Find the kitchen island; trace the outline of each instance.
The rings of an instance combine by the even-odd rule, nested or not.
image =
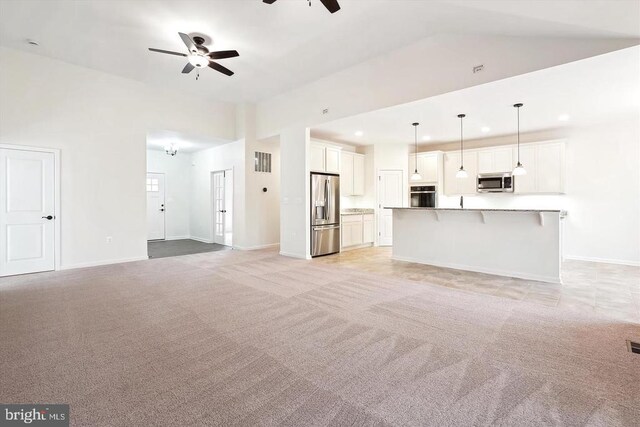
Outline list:
[[[561,284],[561,219],[563,212],[559,210],[535,210],[428,208],[401,208],[389,207],[393,212],[393,238],[392,257],[395,259],[444,267]]]

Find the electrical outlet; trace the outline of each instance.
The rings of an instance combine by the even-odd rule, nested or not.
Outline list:
[[[111,242],[112,244],[112,236],[107,236],[106,239],[106,243],[110,244]]]
[[[322,112],[323,116],[325,114],[327,114],[329,113],[329,109],[327,108],[325,109],[323,109]]]
[[[479,72],[483,71],[484,65],[478,65],[473,67],[473,72],[474,74]]]

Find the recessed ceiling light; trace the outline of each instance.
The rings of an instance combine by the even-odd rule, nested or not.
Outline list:
[[[490,131],[491,130],[490,127],[485,126],[481,128],[481,132],[486,133]]]
[[[568,121],[570,118],[571,117],[567,114],[563,114],[559,116],[558,115],[558,120],[561,121]]]
[[[424,135],[422,139],[424,140],[422,141],[429,141],[431,140],[431,136],[429,135]]]
[[[363,131],[356,131],[355,133],[355,137],[356,136],[360,137],[364,135]]]
[[[28,39],[26,40],[28,44],[35,46],[39,46],[39,44],[36,40],[30,39]]]

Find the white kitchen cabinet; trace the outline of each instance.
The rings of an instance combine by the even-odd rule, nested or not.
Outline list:
[[[365,178],[364,173],[364,156],[360,154],[349,152],[342,152],[340,162],[340,170],[341,196],[353,196],[364,195],[364,182]]]
[[[536,149],[534,145],[521,145],[520,150],[520,161],[527,172],[526,175],[522,175],[513,177],[514,183],[514,192],[519,194],[536,193]],[[517,153],[517,148],[514,148],[514,159],[516,164],[518,160]]]
[[[536,189],[538,193],[564,193],[564,143],[554,143],[540,144],[536,145]]]
[[[359,245],[363,245],[363,226],[362,215],[342,215],[341,234],[341,246],[344,247]]]
[[[419,182],[438,183],[439,163],[440,153],[436,152],[429,152],[427,153],[418,153],[418,155],[412,154],[409,157],[409,175],[413,174],[416,169],[415,165],[417,156],[417,163],[418,161],[417,170],[422,178]]]
[[[340,173],[340,155],[341,149],[337,147],[331,146],[320,142],[312,141],[310,145],[310,151],[309,155],[310,159],[310,168],[311,172]]]
[[[313,172],[325,172],[325,146],[320,144],[314,143],[310,143],[310,170]]]
[[[341,196],[352,196],[354,188],[354,154],[347,152],[343,152],[341,155],[341,159],[340,184]]]
[[[353,247],[373,243],[375,238],[375,222],[373,214],[354,214],[350,215],[342,215],[341,228],[341,247],[344,248]]]
[[[521,145],[520,150],[520,161],[528,174],[514,177],[514,189],[517,194],[556,193],[565,193],[565,145],[564,141],[558,141],[556,142],[546,142]],[[514,161],[517,162],[517,148],[513,148]]]
[[[478,173],[500,173],[512,171],[515,166],[512,159],[512,147],[502,147],[500,148],[492,148],[482,149],[477,152],[478,160]]]
[[[365,191],[365,156],[360,154],[355,154],[353,158],[353,188],[352,195],[364,195]]]
[[[341,149],[327,146],[325,149],[325,171],[329,173],[333,173],[340,174],[340,155]]]
[[[364,214],[363,217],[363,243],[373,243],[375,239],[375,220],[373,214]]]
[[[468,178],[457,178],[456,175],[460,167],[460,152],[453,152],[445,153],[444,170],[444,194],[449,196],[454,195],[464,195],[477,194],[476,188],[477,184],[476,181],[478,170],[478,151],[464,152],[464,168],[467,172]]]

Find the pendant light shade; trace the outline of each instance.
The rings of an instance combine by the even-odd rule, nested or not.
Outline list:
[[[467,116],[464,114],[460,114],[456,117],[460,118],[460,131],[461,129],[460,138],[460,145],[461,163],[460,167],[456,174],[456,178],[468,178],[468,174],[464,168],[463,161],[463,118]]]
[[[519,176],[526,175],[526,170],[523,166],[520,161],[520,132],[519,113],[520,109],[523,105],[522,103],[518,103],[513,105],[517,110],[517,152],[518,158],[516,167],[512,170],[512,175]]]
[[[411,124],[414,126],[415,140],[415,149],[414,153],[415,157],[415,166],[414,173],[411,175],[410,180],[413,181],[420,181],[422,180],[422,176],[418,173],[417,168],[417,149],[418,151],[417,144],[417,128],[419,124],[419,123],[416,122]]]

